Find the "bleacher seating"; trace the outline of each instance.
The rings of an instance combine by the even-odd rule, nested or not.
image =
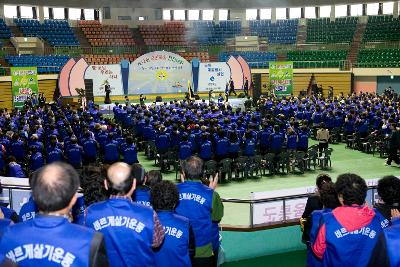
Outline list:
[[[251,35],[255,35],[261,37],[266,37],[269,43],[278,44],[291,44],[296,43],[297,32],[298,24],[298,20],[279,20],[274,23],[271,22],[271,20],[257,20],[253,21],[250,21],[250,31]]]
[[[196,39],[200,44],[207,45],[221,45],[225,44],[225,38],[232,38],[241,34],[241,21],[222,21],[218,24],[212,21],[196,21],[193,25],[193,39]]]
[[[50,45],[55,46],[78,46],[79,43],[74,33],[66,20],[45,20],[42,26],[43,31],[42,36],[44,38],[48,41]]]
[[[114,55],[98,55],[90,54],[86,54],[84,55],[83,55],[88,64],[93,65],[113,64],[118,64],[124,59],[128,60],[132,62],[141,55],[134,54]]]
[[[10,29],[5,23],[3,19],[0,19],[0,39],[4,39],[12,37],[12,33]]]
[[[342,60],[346,60],[348,52],[343,50],[334,51],[328,50],[312,50],[308,51],[292,51],[288,52],[287,56],[288,60],[294,61],[294,68],[300,68],[304,67],[304,62],[312,61],[316,61],[316,67],[339,67]]]
[[[234,52],[224,52],[219,54],[219,61],[223,62],[229,60],[227,59],[231,56],[242,56],[247,62],[251,68],[268,68],[269,66],[269,61],[276,61],[277,57],[276,53],[268,52],[257,51],[257,52],[248,51],[244,52],[240,51],[236,51]]]
[[[146,45],[184,45],[188,43],[185,36],[186,32],[185,24],[182,22],[167,22],[162,25],[139,25],[139,31],[143,38]]]
[[[68,61],[69,57],[64,55],[54,55],[42,56],[26,55],[21,56],[6,56],[5,58],[8,63],[12,66],[16,67],[33,66],[38,66],[38,73],[56,73],[60,71],[63,65]]]
[[[25,37],[40,37],[42,33],[42,29],[41,25],[39,21],[34,19],[14,19],[14,22],[19,28]]]
[[[368,21],[364,35],[363,42],[389,41],[400,41],[400,19],[392,16],[369,16]]]
[[[104,46],[108,47],[115,46],[131,46],[135,44],[132,33],[129,29],[127,25],[103,25],[98,21],[79,21],[78,25],[82,30],[91,45],[92,46],[99,47]]]
[[[46,40],[50,45],[55,46],[79,46],[79,43],[76,37],[71,28],[66,20],[45,20],[42,25],[38,20],[32,19],[14,19],[15,24],[19,27],[23,34],[27,37],[40,37]]]
[[[343,18],[336,18],[335,21],[331,21],[329,18],[315,19],[307,19],[307,36],[306,43],[350,43],[353,39],[354,34],[358,20],[358,17],[345,17]]]
[[[184,58],[188,61],[190,62],[193,58],[197,58],[202,62],[209,62],[210,60],[208,52],[175,52]]]
[[[359,51],[358,59],[359,67],[395,67],[400,67],[400,50],[396,49],[363,49]]]

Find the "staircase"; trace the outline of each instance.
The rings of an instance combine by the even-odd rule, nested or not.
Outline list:
[[[306,43],[307,33],[307,26],[305,25],[300,25],[299,23],[297,31],[297,44],[304,44]]]
[[[137,54],[144,54],[146,50],[145,51],[146,44],[145,46],[145,42],[141,34],[140,33],[139,28],[131,28],[130,31],[132,32],[133,38],[135,42],[135,45],[137,49]]]
[[[90,48],[91,46],[86,37],[82,31],[81,28],[77,27],[72,27],[72,30],[77,38],[80,44],[80,47],[85,48],[89,47]]]
[[[22,32],[20,31],[19,27],[15,26],[9,26],[10,29],[14,37],[22,37],[24,36]]]
[[[347,60],[351,62],[353,64],[357,62],[357,59],[360,47],[362,42],[366,27],[366,24],[364,23],[358,23],[357,26],[351,45],[348,55]]]
[[[277,53],[277,61],[279,62],[283,61],[287,61],[287,53],[283,52],[279,52],[281,53]]]

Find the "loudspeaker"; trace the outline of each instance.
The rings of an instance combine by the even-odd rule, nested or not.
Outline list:
[[[93,88],[93,80],[91,79],[86,79],[84,80],[85,86],[85,96],[87,101],[94,101]]]
[[[261,95],[261,74],[253,74],[252,77],[253,81],[252,79],[253,84],[252,93],[254,103],[257,103]]]
[[[240,93],[238,96],[238,98],[245,98],[245,94],[244,93]]]
[[[155,100],[157,102],[162,102],[163,101],[161,96],[157,96]]]

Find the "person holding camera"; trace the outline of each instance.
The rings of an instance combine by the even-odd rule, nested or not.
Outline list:
[[[146,100],[146,96],[145,96],[142,94],[140,94],[140,99],[139,97],[140,104],[141,106],[145,105],[145,102],[144,101]]]

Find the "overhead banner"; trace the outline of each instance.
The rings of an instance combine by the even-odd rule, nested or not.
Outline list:
[[[105,96],[105,86],[106,84],[110,85],[111,92],[110,95],[124,95],[121,76],[121,66],[118,64],[114,64],[112,65],[91,65],[86,69],[85,73],[84,78],[93,80],[93,96]]]
[[[138,58],[130,65],[129,86],[129,94],[154,94],[175,93],[186,92],[188,83],[191,79],[191,64],[181,56],[167,51],[157,51],[148,53]]]
[[[33,94],[38,94],[38,86],[37,71],[37,67],[11,67],[12,88],[13,102],[13,106],[18,108],[23,107],[24,103],[28,96],[30,96]]]
[[[277,95],[291,95],[293,92],[293,64],[292,60],[287,62],[269,62],[269,75],[270,87],[273,92]]]
[[[211,91],[209,90],[218,91],[225,91],[226,85],[228,83],[231,76],[231,72],[229,67],[227,63],[219,62],[214,62],[212,63],[200,63],[199,74],[198,91]]]

